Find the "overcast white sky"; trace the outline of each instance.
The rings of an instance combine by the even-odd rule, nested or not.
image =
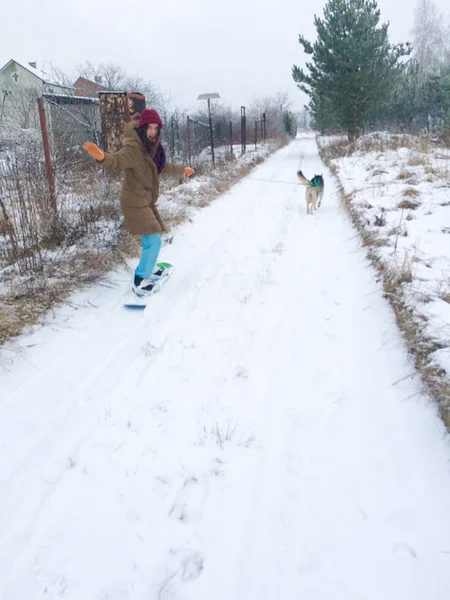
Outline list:
[[[306,99],[292,80],[291,71],[293,63],[303,67],[305,58],[298,40],[300,32],[312,41],[315,35],[313,20],[314,14],[322,15],[324,0],[311,1],[301,0],[228,0],[219,3],[211,0],[46,0],[4,0],[1,12],[0,67],[12,57],[19,61],[38,61],[38,68],[49,62],[70,74],[74,72],[77,65],[86,61],[118,63],[127,71],[153,81],[164,92],[171,94],[175,105],[185,109],[195,107],[198,93],[218,92],[225,103],[236,108],[249,102],[252,98],[287,91],[295,109],[301,108]],[[390,21],[390,39],[395,42],[409,40],[416,2],[407,0],[379,0],[382,22]],[[449,0],[435,0],[436,6],[446,15],[450,14]]]

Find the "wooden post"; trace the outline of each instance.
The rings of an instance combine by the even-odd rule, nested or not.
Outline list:
[[[46,115],[45,114],[44,101],[41,96],[38,100],[38,106],[40,121],[43,143],[46,167],[48,181],[50,194],[50,199],[51,205],[55,213],[57,213],[57,204],[55,186],[54,174],[51,159],[48,136]]]

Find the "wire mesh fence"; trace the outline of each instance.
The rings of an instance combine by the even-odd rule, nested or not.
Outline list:
[[[31,155],[36,155],[33,168],[39,166],[39,176],[35,172],[35,180],[39,182],[39,195],[45,210],[57,215],[59,210],[58,199],[69,197],[75,180],[93,171],[95,166],[81,147],[85,141],[93,141],[107,151],[116,151],[122,146],[123,128],[126,122],[137,119],[145,106],[145,97],[138,93],[116,92],[100,92],[96,98],[61,94],[45,94],[36,100],[35,108],[40,131],[33,130],[33,145],[27,144],[30,155],[23,164],[31,160]],[[268,124],[264,113],[260,119],[247,123],[246,109],[242,106],[240,115],[222,114],[205,115],[201,110],[195,118],[178,111],[164,117],[163,140],[169,161],[187,164],[197,169],[203,165],[211,165],[224,160],[229,160],[248,151],[250,145],[255,147],[268,136]],[[103,192],[107,192],[118,175],[102,172]],[[4,198],[11,197],[11,191],[6,189],[7,172],[4,161],[1,174]],[[44,176],[45,192],[42,184]],[[3,227],[7,226],[3,217]]]
[[[96,98],[58,94],[44,94],[38,101],[45,162],[51,203],[56,212],[56,197],[55,186],[68,183],[66,173],[70,170],[68,166],[85,162],[87,157],[79,150],[86,140],[94,141],[107,151],[115,151],[121,148],[124,124],[138,118],[145,106],[145,98],[142,94],[126,92],[100,92]],[[265,113],[251,124],[247,122],[246,107],[242,106],[240,114],[234,117],[209,112],[206,116],[202,113],[196,118],[176,112],[166,118],[163,130],[163,139],[169,161],[180,162],[196,168],[209,163],[214,167],[216,161],[229,160],[246,153],[249,145],[254,145],[255,150],[260,142],[266,139],[268,131],[268,124]],[[105,186],[109,186],[109,177],[104,175]]]

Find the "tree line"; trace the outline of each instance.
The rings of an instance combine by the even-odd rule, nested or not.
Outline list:
[[[450,28],[431,0],[418,0],[415,10],[411,42],[391,44],[388,33],[389,23],[381,23],[381,15],[376,0],[331,0],[324,6],[323,17],[314,16],[317,38],[313,44],[301,34],[298,41],[309,58],[304,69],[293,65],[292,76],[297,85],[309,98],[308,110],[312,116],[315,127],[322,132],[328,131],[345,132],[351,142],[364,132],[382,127],[405,132],[450,132]]]

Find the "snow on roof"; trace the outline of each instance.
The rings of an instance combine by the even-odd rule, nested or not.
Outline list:
[[[34,61],[20,61],[14,58],[10,59],[0,67],[0,72],[9,65],[13,62],[17,64],[37,77],[47,84],[56,86],[62,88],[70,89],[74,89],[73,86],[67,86],[48,79],[44,71],[32,65],[38,65],[38,63]]]
[[[0,69],[0,71],[7,67],[13,62],[17,63],[19,65],[23,68],[30,72],[41,79],[44,80],[43,74],[39,71],[37,67],[33,67],[28,61],[24,61],[18,60],[14,58],[10,58],[6,63],[2,63],[3,65]],[[36,64],[38,63],[34,63],[32,64]]]
[[[99,103],[99,99],[95,97],[81,96],[76,95],[72,94],[67,94],[49,93],[46,92],[42,94],[44,98],[53,99],[57,100],[60,99],[68,102],[73,101],[78,101],[88,103]]]

